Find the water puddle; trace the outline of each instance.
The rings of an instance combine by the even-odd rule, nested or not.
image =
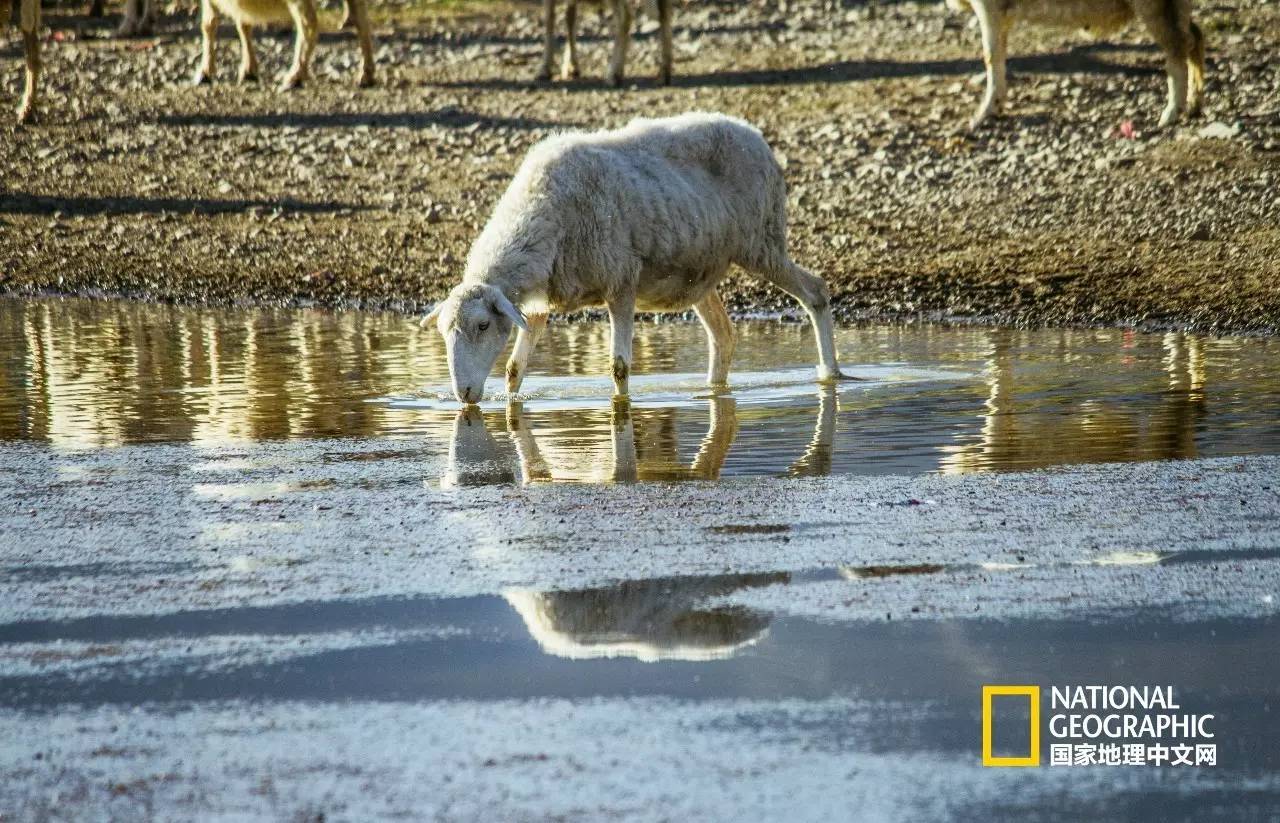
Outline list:
[[[520,403],[502,401],[496,377],[479,417],[461,414],[447,395],[448,376],[440,338],[401,316],[345,311],[186,308],[105,301],[0,299],[0,438],[43,441],[60,448],[107,447],[145,441],[224,445],[236,441],[386,436],[412,438],[400,451],[457,456],[456,465],[436,479],[445,485],[542,480],[710,479],[732,476],[915,473],[1032,469],[1063,464],[1251,454],[1280,452],[1279,341],[1104,330],[1042,330],[877,326],[840,329],[838,343],[850,371],[867,380],[824,391],[812,382],[812,341],[807,325],[771,321],[742,321],[730,393],[710,393],[702,383],[706,342],[696,322],[641,324],[637,330],[635,395],[621,410],[609,399],[607,323],[554,323],[534,357]]]

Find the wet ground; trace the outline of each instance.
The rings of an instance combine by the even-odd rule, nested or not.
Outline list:
[[[824,394],[802,378],[812,356],[807,327],[774,321],[745,323],[731,394],[709,397],[691,376],[703,368],[701,332],[692,323],[642,325],[637,345],[638,393],[628,408],[609,402],[601,327],[586,322],[553,329],[524,400],[464,416],[439,399],[445,377],[438,340],[399,316],[353,312],[191,309],[57,299],[0,302],[0,815],[1,819],[603,818],[646,820],[741,818],[1267,820],[1280,802],[1276,651],[1280,562],[1280,429],[1273,341],[1124,332],[868,326],[839,331],[843,359],[869,380]],[[1172,685],[1186,710],[1216,715],[1217,766],[1147,767],[980,767],[981,686],[988,683]]]

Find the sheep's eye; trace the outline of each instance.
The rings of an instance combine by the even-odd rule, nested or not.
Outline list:
[[[487,330],[490,325],[490,321],[481,321],[478,326],[479,331],[483,332]]]

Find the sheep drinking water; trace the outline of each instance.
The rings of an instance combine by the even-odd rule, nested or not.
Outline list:
[[[759,131],[744,121],[718,114],[692,113],[670,118],[636,120],[616,131],[560,134],[540,142],[529,153],[470,252],[462,282],[421,321],[436,324],[445,341],[455,395],[465,404],[480,400],[484,384],[513,327],[519,332],[507,366],[507,390],[516,393],[550,310],[571,311],[604,304],[612,326],[611,361],[616,394],[628,395],[635,311],[694,311],[709,333],[709,384],[726,384],[735,334],[716,289],[734,263],[798,299],[812,321],[819,353],[818,376],[822,382],[840,379],[827,284],[791,261],[786,248],[786,190],[781,167]]]

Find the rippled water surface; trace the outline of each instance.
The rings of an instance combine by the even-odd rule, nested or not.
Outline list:
[[[946,472],[1028,469],[1062,464],[1280,452],[1280,379],[1275,370],[1280,341],[1106,330],[1049,330],[874,326],[840,330],[838,343],[846,369],[866,380],[825,391],[812,382],[813,343],[807,325],[774,321],[742,321],[730,392],[712,395],[702,384],[706,340],[696,322],[643,323],[637,332],[634,396],[626,407],[610,402],[606,323],[554,323],[533,359],[522,403],[489,400],[479,413],[462,414],[448,396],[442,341],[403,316],[347,311],[185,308],[105,301],[0,299],[0,439],[28,439],[73,448],[165,441],[211,444],[246,440],[387,435],[415,438],[415,447],[453,457],[447,482],[714,478],[735,475]]]

